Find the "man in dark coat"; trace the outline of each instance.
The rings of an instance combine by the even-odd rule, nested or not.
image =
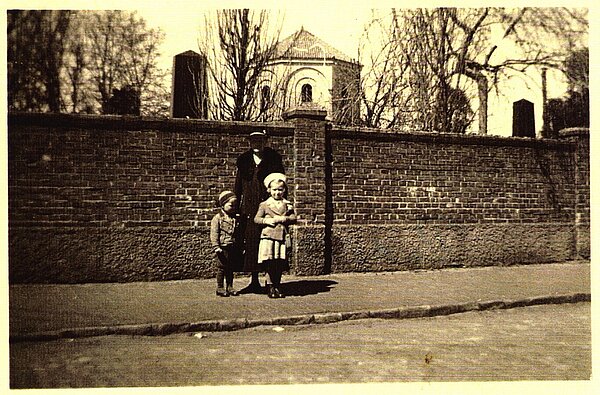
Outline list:
[[[251,282],[244,292],[251,292],[260,293],[262,289],[259,280],[259,273],[261,269],[258,263],[258,247],[260,240],[261,227],[253,222],[260,203],[269,197],[268,193],[263,184],[264,179],[267,175],[275,172],[284,173],[284,168],[281,155],[274,150],[266,146],[267,140],[266,131],[252,132],[249,137],[251,149],[240,155],[236,161],[237,169],[235,187],[235,192],[239,200],[240,226],[240,232],[243,236],[244,242],[244,262],[243,271],[253,273]]]

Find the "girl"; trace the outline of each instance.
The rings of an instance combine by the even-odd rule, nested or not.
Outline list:
[[[255,223],[263,226],[258,251],[258,261],[267,273],[267,293],[270,298],[284,298],[280,288],[280,284],[283,271],[289,270],[288,254],[290,246],[285,244],[288,237],[288,225],[295,223],[296,219],[292,203],[286,199],[287,191],[286,176],[281,173],[271,173],[265,177],[264,184],[270,196],[267,200],[261,203],[254,219]]]

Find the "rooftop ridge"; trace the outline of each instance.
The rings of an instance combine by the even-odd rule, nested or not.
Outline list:
[[[277,44],[274,59],[279,59],[283,58],[290,59],[336,59],[351,63],[357,63],[351,58],[308,31],[302,26],[299,30],[282,40]]]

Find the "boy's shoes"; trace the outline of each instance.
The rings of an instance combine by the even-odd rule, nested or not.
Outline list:
[[[231,286],[227,286],[226,291],[228,295],[233,296],[238,296],[239,294],[240,293]]]
[[[217,296],[224,297],[228,297],[229,295],[229,293],[223,288],[217,288],[216,293]]]
[[[280,288],[274,287],[273,286],[273,291],[275,296],[273,297],[278,298],[284,298],[284,296],[279,289]]]
[[[269,284],[267,286],[268,291],[267,294],[269,298],[283,298],[284,296],[279,289]]]

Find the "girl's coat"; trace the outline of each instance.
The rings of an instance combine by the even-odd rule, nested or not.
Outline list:
[[[273,218],[276,216],[285,216],[286,218],[285,224],[278,223],[274,226],[265,226],[261,232],[261,239],[268,239],[280,241],[284,241],[287,233],[287,225],[296,222],[296,216],[294,212],[292,203],[285,199],[278,201],[271,197],[260,204],[255,217],[255,222],[259,224],[264,224],[264,218]],[[277,202],[283,202],[280,204]]]

